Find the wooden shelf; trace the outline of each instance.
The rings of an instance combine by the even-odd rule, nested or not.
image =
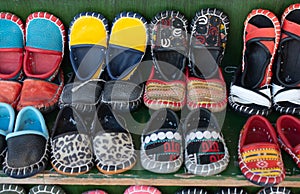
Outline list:
[[[15,184],[47,184],[70,185],[142,185],[165,186],[215,186],[234,187],[238,187],[257,186],[250,182],[240,175],[230,177],[220,175],[208,177],[202,177],[190,175],[183,174],[163,175],[146,175],[146,176],[130,174],[110,175],[106,175],[95,173],[89,173],[84,175],[74,176],[67,176],[58,174],[54,172],[46,172],[29,178],[21,179],[16,179],[8,177],[1,173],[0,183]],[[293,187],[300,187],[300,176],[289,176],[278,186]]]

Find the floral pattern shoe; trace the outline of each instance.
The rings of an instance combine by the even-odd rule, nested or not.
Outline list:
[[[283,163],[282,157],[275,130],[269,121],[265,117],[258,115],[253,115],[248,119],[240,133],[239,145],[238,150],[238,159],[240,168],[243,175],[251,182],[258,185],[263,186],[270,186],[278,184],[284,180],[285,176],[285,169]]]

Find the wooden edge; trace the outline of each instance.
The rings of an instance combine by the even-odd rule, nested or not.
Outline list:
[[[117,178],[112,176],[100,175],[82,176],[84,177],[76,176],[67,176],[56,174],[48,173],[40,174],[29,178],[21,179],[16,179],[8,177],[0,177],[0,183],[5,184],[46,184],[69,185],[141,185],[164,186],[211,186],[234,187],[239,187],[258,186],[254,184],[243,178],[239,179],[235,177],[223,177],[219,179],[207,177],[191,178],[177,178],[173,179],[163,178],[147,178],[125,177]],[[300,176],[292,176],[287,178],[281,183],[277,186],[288,187],[300,187]]]

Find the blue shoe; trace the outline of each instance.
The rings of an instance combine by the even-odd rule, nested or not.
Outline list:
[[[48,158],[48,142],[49,136],[47,128],[43,116],[38,109],[31,106],[27,106],[21,110],[18,114],[16,119],[14,131],[6,135],[7,146],[7,150],[5,159],[3,165],[3,169],[4,173],[11,177],[16,178],[24,178],[32,176],[44,170],[47,164]]]
[[[4,160],[6,150],[7,148],[7,144],[5,139],[7,134],[12,132],[13,130],[14,121],[15,117],[15,113],[11,105],[4,103],[1,102],[0,105],[0,161],[2,162],[3,158]]]

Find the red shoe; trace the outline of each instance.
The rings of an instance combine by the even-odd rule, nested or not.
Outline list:
[[[262,115],[268,115],[270,112],[272,103],[271,100],[271,89],[270,85],[272,73],[272,66],[280,38],[280,24],[275,14],[267,10],[259,9],[254,9],[248,16],[244,24],[244,43],[242,64],[236,72],[236,74],[231,84],[230,90],[230,94],[228,99],[229,103],[234,110],[249,115],[259,114]]]
[[[13,14],[5,12],[0,12],[0,31],[1,35],[0,48],[0,102],[9,103],[14,109],[18,101],[22,85],[19,81],[23,79],[22,67],[23,61],[24,34],[24,27],[22,22],[20,18]]]
[[[65,36],[65,30],[62,22],[58,18],[51,14],[46,12],[36,12],[31,14],[27,17],[26,26],[26,39],[25,54],[23,68],[25,73],[27,77],[37,78],[45,80],[51,81],[55,78],[59,71],[63,56],[64,52]]]
[[[299,39],[300,41],[300,4],[293,4],[286,8],[282,16],[281,23],[282,32],[281,35],[281,39],[279,44],[277,64],[276,62],[275,67],[276,70],[273,77],[272,92],[273,98],[273,106],[275,110],[281,113],[285,114],[289,114],[300,115],[300,61],[298,60],[299,54],[300,44]]]
[[[270,122],[266,118],[259,115],[254,115],[249,118],[240,133],[239,145],[238,150],[238,156],[239,164],[241,171],[246,178],[251,182],[258,185],[263,186],[270,186],[278,184],[283,181],[285,175],[285,171],[281,154],[277,139],[276,133]]]
[[[298,118],[288,115],[282,115],[277,119],[276,126],[279,138],[279,144],[280,142],[282,148],[291,156],[298,166],[300,169],[300,121]]]

